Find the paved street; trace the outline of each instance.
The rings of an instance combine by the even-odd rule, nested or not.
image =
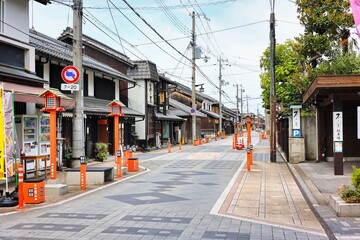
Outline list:
[[[262,216],[249,216],[241,206],[239,184],[235,184],[243,179],[242,168],[246,155],[245,151],[231,150],[231,137],[223,140],[185,149],[168,154],[159,154],[148,159],[141,161],[141,165],[149,171],[139,176],[109,186],[87,195],[49,207],[7,215],[0,216],[0,239],[295,239],[328,239],[320,225],[307,209],[306,204],[300,209],[289,206],[298,200],[287,201],[281,198],[283,206],[277,208],[273,206],[273,213],[289,208],[288,216],[296,216],[295,221],[267,219],[264,217],[270,207],[264,203],[258,205],[263,209]],[[283,166],[267,166],[264,159],[254,154],[254,171],[248,174],[248,179],[256,179],[261,170],[269,167],[268,171],[273,171]],[[291,193],[297,194],[296,185],[292,186],[291,179],[280,170],[278,171],[289,186],[279,185],[280,193],[288,189],[285,199],[289,199]],[[301,211],[307,212],[314,224],[301,226]],[[274,183],[280,180],[267,175],[261,175],[260,180],[251,183],[266,183],[268,177]],[[263,196],[265,189],[260,188],[256,196]],[[253,194],[252,190],[247,190],[248,197]],[[278,203],[277,198],[274,194],[273,200]],[[226,205],[228,198],[232,204]],[[258,204],[254,198],[253,206]],[[254,142],[258,141],[254,134]],[[220,213],[226,210],[226,214]]]

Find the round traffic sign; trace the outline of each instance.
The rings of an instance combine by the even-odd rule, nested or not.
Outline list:
[[[66,66],[62,71],[61,76],[64,81],[69,84],[72,84],[77,82],[80,76],[79,70],[76,67],[72,66]]]
[[[197,114],[196,113],[196,110],[192,108],[190,110],[190,114],[193,115]]]

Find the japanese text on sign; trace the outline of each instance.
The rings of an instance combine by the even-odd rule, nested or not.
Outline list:
[[[343,141],[343,113],[341,112],[333,112],[333,141]]]

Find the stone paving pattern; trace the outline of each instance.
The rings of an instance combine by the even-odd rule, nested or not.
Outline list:
[[[148,153],[135,154],[147,170],[144,174],[130,176],[126,181],[120,180],[94,191],[92,186],[82,196],[70,200],[65,197],[57,201],[62,204],[46,205],[41,208],[33,208],[28,211],[15,212],[11,211],[0,215],[0,240],[21,239],[182,239],[309,239],[333,239],[334,234],[338,239],[360,239],[360,218],[338,218],[327,205],[320,205],[316,197],[310,196],[309,206],[300,193],[304,192],[312,194],[305,182],[300,180],[301,192],[289,170],[295,169],[278,159],[277,163],[269,163],[268,145],[266,141],[256,144],[257,137],[254,133],[253,140],[255,145],[254,154],[254,164],[250,173],[243,168],[246,158],[246,152],[231,149],[231,138],[195,147],[186,144],[180,152],[175,145],[172,149],[172,153],[168,154],[166,149]],[[302,163],[298,165],[304,173],[317,187],[317,180],[321,181],[321,175],[317,174],[318,168],[322,169],[322,164]],[[335,233],[326,235],[320,224],[322,218],[327,223],[324,230],[328,233],[329,229]],[[311,165],[306,164],[315,164],[314,175],[308,174]],[[333,190],[336,183],[329,182],[332,186]],[[316,209],[316,214],[311,211],[312,207]],[[111,161],[102,164],[112,165]]]

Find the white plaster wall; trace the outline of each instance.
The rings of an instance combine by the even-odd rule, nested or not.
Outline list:
[[[145,105],[146,101],[145,96],[145,92],[146,88],[144,80],[138,80],[136,85],[135,87],[128,90],[129,103],[129,107],[141,113],[145,114]],[[147,116],[145,116],[145,120],[144,121],[140,121],[135,123],[135,131],[136,131],[138,135],[140,140],[145,140],[147,136],[145,130],[146,130],[145,125],[147,121]]]
[[[116,79],[115,82],[115,98],[116,100],[120,100],[120,89],[119,88],[120,84],[118,79]]]
[[[86,72],[88,75],[88,96],[89,96],[93,97],[94,95],[94,72],[89,70],[86,70]]]
[[[45,80],[50,81],[50,62],[48,62],[44,64],[43,67],[44,76],[43,77]]]
[[[19,0],[5,0],[5,22],[12,26],[5,25],[4,30],[4,34],[12,38],[20,40],[20,41],[28,43],[29,39],[28,35],[22,32],[29,33],[29,1]]]

